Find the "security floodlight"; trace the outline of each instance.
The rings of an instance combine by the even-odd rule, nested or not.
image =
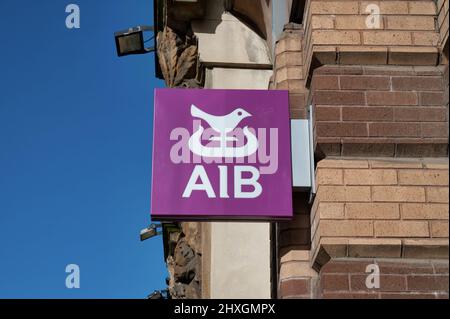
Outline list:
[[[115,38],[117,53],[119,57],[128,55],[137,54],[142,54],[149,53],[155,51],[155,48],[153,47],[146,48],[145,45],[144,34],[145,31],[152,31],[155,29],[151,26],[137,26],[139,27],[130,28],[126,30],[115,32]]]
[[[142,230],[141,229],[140,236],[140,240],[143,241],[145,240],[162,234],[162,232],[157,230],[160,227],[162,227],[162,225],[151,224],[149,227]]]

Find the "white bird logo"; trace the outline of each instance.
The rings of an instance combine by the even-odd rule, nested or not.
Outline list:
[[[191,114],[193,117],[201,119],[208,123],[211,128],[220,134],[220,136],[214,136],[209,138],[210,141],[219,141],[220,147],[203,146],[200,141],[204,130],[202,126],[192,135],[189,141],[189,147],[194,154],[206,157],[246,157],[256,152],[259,145],[258,141],[255,135],[249,130],[247,126],[243,129],[244,134],[247,139],[246,145],[235,148],[226,146],[228,141],[236,141],[236,137],[227,137],[227,134],[233,131],[243,119],[252,116],[250,113],[241,108],[237,108],[232,112],[223,116],[216,116],[205,112],[192,104],[191,107]]]
[[[207,122],[210,126],[212,128],[223,136],[230,132],[234,130],[237,126],[243,119],[251,116],[251,114],[244,110],[240,108],[238,108],[232,112],[227,115],[221,116],[215,116],[207,113],[201,110],[197,107],[195,105],[191,105],[191,116],[202,119]]]

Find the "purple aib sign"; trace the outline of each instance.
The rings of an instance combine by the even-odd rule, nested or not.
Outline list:
[[[155,89],[153,161],[151,213],[153,219],[161,220],[168,219],[267,219],[292,217],[292,195],[290,140],[290,127],[287,91],[163,89]]]

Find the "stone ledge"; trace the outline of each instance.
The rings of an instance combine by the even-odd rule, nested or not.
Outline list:
[[[441,139],[435,139],[435,141],[428,143],[423,143],[419,141],[418,143],[381,143],[367,139],[368,141],[364,143],[334,142],[326,141],[321,137],[317,144],[317,147],[320,152],[327,156],[362,156],[367,155],[373,157],[385,157],[389,156],[393,158],[406,158],[427,157],[434,156],[440,158],[448,157],[449,150],[447,141],[441,141]]]
[[[389,239],[367,238],[358,239],[350,238],[321,238],[316,247],[312,249],[312,258],[311,262],[312,268],[318,271],[332,258],[380,258],[427,259],[448,259],[449,255],[449,243],[448,239]]]
[[[292,261],[290,262],[285,262],[280,265],[279,276],[280,280],[286,280],[286,279],[302,277],[313,278],[317,276],[317,274],[311,267],[310,261]]]
[[[439,50],[435,47],[420,47],[416,46],[400,47],[391,47],[381,46],[377,47],[371,46],[341,46],[319,45],[313,45],[311,60],[315,62],[310,71],[312,71],[318,67],[324,65],[379,65],[402,66],[437,66],[439,58]]]
[[[285,263],[295,261],[309,261],[310,259],[310,251],[308,250],[303,250],[294,249],[290,250],[281,256],[280,257],[280,263]]]
[[[363,159],[359,157],[334,157],[330,156],[325,159],[318,162],[316,167],[319,169],[325,168],[356,169],[358,168],[363,169],[384,169],[388,168],[405,169],[420,169],[425,168],[432,169],[449,170],[449,158],[401,158],[379,157],[365,158]]]

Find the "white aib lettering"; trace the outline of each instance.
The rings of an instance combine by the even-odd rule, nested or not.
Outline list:
[[[258,182],[260,174],[257,168],[250,166],[234,166],[234,198],[256,198],[262,194],[262,185]],[[184,198],[190,198],[193,191],[204,191],[209,198],[216,198],[216,194],[206,172],[204,167],[200,165],[196,165],[187,184],[182,196]],[[228,181],[227,176],[228,170],[228,166],[218,166],[219,170],[219,198],[229,198],[228,191]],[[244,191],[242,186],[250,186],[254,189],[251,191]],[[242,177],[244,173],[250,173],[252,177],[246,178]],[[200,183],[196,182],[200,179]]]

